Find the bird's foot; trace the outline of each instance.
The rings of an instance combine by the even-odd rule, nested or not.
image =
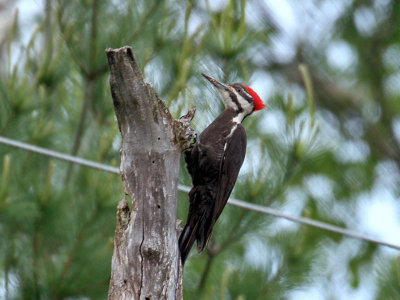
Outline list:
[[[192,150],[197,141],[197,134],[193,129],[193,132],[188,136],[188,140],[184,144],[184,148],[182,152],[184,153],[189,152]]]

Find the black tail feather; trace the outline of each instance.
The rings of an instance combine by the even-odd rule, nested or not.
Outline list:
[[[182,264],[184,264],[187,257],[196,239],[197,241],[197,250],[199,254],[204,249],[211,234],[212,220],[213,200],[214,196],[212,188],[205,186],[198,186],[193,188],[189,194],[190,204],[187,222],[179,238],[179,247],[181,255]]]
[[[195,241],[196,237],[196,232],[197,226],[195,223],[194,227],[191,227],[190,224],[186,224],[179,238],[179,247],[181,258],[182,264],[183,266]]]

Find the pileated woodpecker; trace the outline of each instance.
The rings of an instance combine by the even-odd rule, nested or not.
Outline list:
[[[225,106],[225,110],[200,134],[195,144],[184,153],[188,171],[192,179],[193,187],[189,193],[190,202],[187,222],[178,240],[183,265],[196,239],[198,254],[204,249],[211,234],[213,227],[226,204],[233,188],[245,157],[247,139],[245,130],[241,124],[244,119],[255,111],[265,108],[264,103],[253,89],[242,83],[224,84],[206,75],[201,74],[216,87],[222,98]]]

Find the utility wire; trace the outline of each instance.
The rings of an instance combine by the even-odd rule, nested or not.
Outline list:
[[[296,217],[285,214],[271,208],[246,202],[238,199],[230,198],[228,202],[230,204],[242,208],[285,219],[291,221],[310,226],[336,233],[353,238],[370,242],[400,250],[400,245],[398,245],[370,237],[360,233],[337,226],[303,217]],[[65,154],[44,148],[21,142],[11,139],[3,137],[0,137],[0,143],[10,146],[22,149],[73,163],[117,174],[121,174],[119,168],[95,162],[78,157]],[[190,187],[182,185],[178,185],[178,190],[186,193],[190,191]]]
[[[103,164],[88,160],[78,157],[66,154],[40,147],[3,137],[0,137],[0,143],[4,144],[36,153],[66,161],[85,166],[101,170],[108,172],[119,174],[120,172],[119,168],[110,166],[105,164]]]

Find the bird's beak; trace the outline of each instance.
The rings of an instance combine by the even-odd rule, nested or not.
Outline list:
[[[213,78],[204,74],[203,72],[202,75],[203,76],[208,80],[217,88],[220,90],[230,91],[229,90],[229,89],[228,85],[225,84],[220,82]]]

